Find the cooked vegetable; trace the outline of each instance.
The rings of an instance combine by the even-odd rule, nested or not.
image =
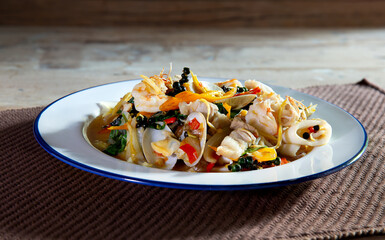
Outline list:
[[[110,132],[109,141],[112,143],[102,152],[104,152],[109,155],[114,156],[115,156],[123,151],[126,146],[127,142],[127,131],[125,130],[113,130]]]

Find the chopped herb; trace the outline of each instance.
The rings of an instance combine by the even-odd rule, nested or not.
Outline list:
[[[147,126],[150,128],[152,128],[158,130],[163,130],[165,128],[166,124],[167,123],[164,122],[160,123],[151,123]]]
[[[235,110],[231,110],[230,117],[230,118],[234,118],[235,116],[239,114],[242,109],[239,109]]]
[[[130,116],[134,117],[139,113],[136,109],[134,103],[133,103],[131,111],[129,112]]]
[[[254,101],[251,101],[249,104],[242,108],[242,109],[247,110],[249,110],[250,106],[252,105]]]
[[[278,157],[274,160],[274,165],[278,166],[279,165],[281,164],[281,159],[282,158]]]
[[[109,141],[112,142],[103,152],[109,155],[114,156],[123,151],[124,151],[125,148],[127,143],[127,131],[125,130],[112,130],[109,136]]]
[[[146,128],[147,126],[147,117],[140,114],[138,114],[136,118],[136,128],[142,127]]]
[[[256,151],[262,148],[265,148],[265,146],[260,146],[256,147],[248,147],[242,155],[242,156],[248,153],[251,153]]]
[[[219,112],[225,115],[229,114],[228,113],[228,112],[223,105],[223,103],[214,103],[217,105],[218,109]]]
[[[128,122],[129,121],[125,114],[122,114],[123,118],[125,121],[126,122]]]

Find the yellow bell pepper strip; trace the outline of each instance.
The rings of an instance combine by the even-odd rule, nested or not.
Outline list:
[[[226,103],[223,103],[223,107],[226,109],[227,113],[226,117],[227,116],[229,119],[231,115],[231,106]]]
[[[186,89],[187,91],[191,91],[190,84],[188,83],[184,83],[183,85]]]
[[[110,109],[110,111],[104,114],[103,113],[103,117],[107,116],[108,114],[112,114],[110,115],[115,116],[123,104],[128,101],[132,98],[132,96],[131,92],[127,92],[129,93],[126,93],[114,107],[115,108]]]
[[[195,93],[188,91],[184,91],[180,93],[179,93],[174,97],[169,98],[169,99],[160,106],[160,111],[167,111],[174,110],[178,109],[180,101],[181,102],[188,102],[186,103],[192,102],[198,99],[204,99],[208,101],[209,102],[213,102],[219,100],[225,99],[233,96],[236,92],[236,87],[233,87],[232,89],[221,96],[217,96],[221,92],[217,91],[209,91],[201,94]]]
[[[128,128],[127,124],[123,124],[125,125],[117,126],[111,126],[107,128],[107,129],[111,131],[112,130],[128,130]]]
[[[275,149],[273,148],[269,148],[265,147],[267,148],[262,148],[252,153],[252,156],[259,162],[269,161],[273,160],[277,158],[277,153]]]
[[[179,103],[181,102],[185,102],[189,103],[201,98],[202,97],[198,94],[188,91],[184,91],[180,93],[179,93],[174,97],[169,98],[169,99],[160,106],[160,111],[166,111],[175,110],[179,108]]]
[[[193,84],[194,87],[197,93],[204,93],[208,91],[202,84],[203,83],[199,82],[197,76],[191,71],[190,71],[192,76]]]
[[[234,96],[238,88],[234,87],[232,89],[221,96],[215,96],[215,93],[219,93],[216,91],[211,91],[204,93],[200,94],[202,97],[203,98],[210,102],[214,102],[215,101],[224,99],[229,98]]]

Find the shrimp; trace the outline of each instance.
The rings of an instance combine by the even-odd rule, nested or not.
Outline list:
[[[252,89],[257,88],[261,89],[262,93],[275,93],[273,89],[266,85],[258,81],[254,80],[246,80],[245,83],[245,87],[248,89]]]
[[[135,107],[138,111],[142,112],[146,112],[153,113],[160,111],[159,108],[163,103],[167,101],[170,97],[165,94],[168,89],[164,81],[164,79],[158,76],[153,76],[149,78],[145,76],[141,76],[143,77],[143,81],[135,85],[132,91],[132,95],[135,101]]]

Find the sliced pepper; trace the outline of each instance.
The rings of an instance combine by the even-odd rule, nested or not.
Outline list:
[[[215,164],[216,163],[209,163],[206,168],[206,171],[209,172],[211,171]]]
[[[185,102],[189,103],[194,101],[198,99],[204,99],[208,101],[209,102],[213,102],[219,100],[228,98],[233,96],[236,92],[236,87],[233,87],[231,90],[222,95],[219,91],[208,91],[204,93],[199,94],[188,91],[184,91],[174,96],[176,97],[171,97],[165,102],[160,106],[160,111],[168,111],[178,109],[180,101],[181,102]]]
[[[173,117],[169,118],[164,120],[164,121],[166,124],[170,124],[175,122],[177,119],[176,117]]]
[[[248,91],[237,94],[234,96],[237,96],[249,94],[257,94],[261,92],[261,89],[259,87],[255,87],[257,88],[254,88]]]
[[[283,165],[289,163],[289,162],[286,158],[282,157],[281,160],[281,165]]]
[[[277,153],[275,149],[273,148],[262,148],[252,153],[253,157],[259,162],[269,161],[273,160],[277,158]]]
[[[188,123],[190,128],[193,130],[195,130],[199,129],[200,125],[200,122],[195,118],[193,119]]]
[[[192,164],[198,159],[198,155],[196,149],[189,144],[183,144],[185,145],[181,145],[180,148],[182,150],[187,154],[189,161],[190,164]]]
[[[128,128],[127,124],[123,124],[125,125],[117,126],[111,126],[106,129],[110,130],[128,130]]]
[[[226,109],[227,113],[226,117],[227,116],[229,119],[231,116],[231,106],[226,103],[223,103],[223,107]]]

